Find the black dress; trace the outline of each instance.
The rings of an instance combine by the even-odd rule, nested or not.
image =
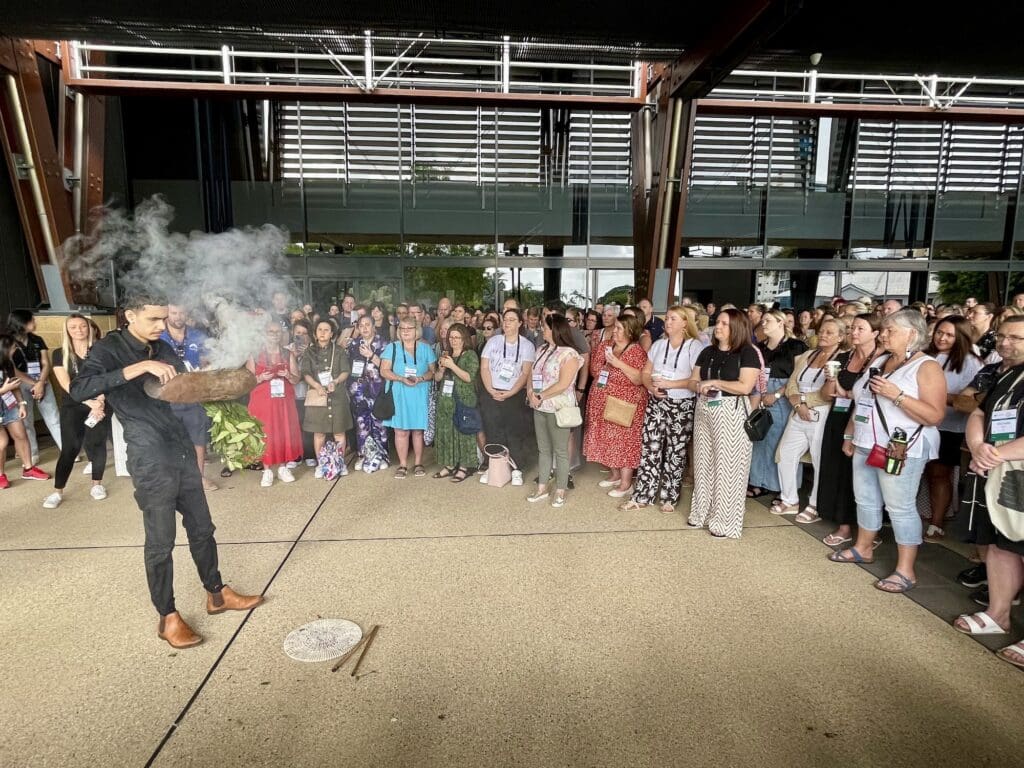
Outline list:
[[[824,428],[821,447],[820,470],[821,476],[818,485],[818,515],[838,525],[857,525],[856,503],[853,490],[852,459],[843,453],[843,437],[851,415],[850,410],[837,411],[833,400]],[[847,370],[853,351],[842,352],[835,359],[842,365],[837,379],[840,386],[849,392],[862,372],[853,373]]]

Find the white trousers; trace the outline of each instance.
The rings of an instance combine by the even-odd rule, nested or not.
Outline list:
[[[813,485],[808,502],[809,506],[816,508],[820,469],[821,447],[824,428],[829,411],[829,406],[825,405],[811,409],[812,415],[817,413],[817,421],[806,422],[794,412],[789,420],[778,446],[778,465],[781,490],[780,498],[787,505],[799,504],[799,463],[805,452],[810,452],[814,473]]]

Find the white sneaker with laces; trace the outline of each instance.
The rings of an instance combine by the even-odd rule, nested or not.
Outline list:
[[[290,469],[286,466],[280,466],[278,469],[278,477],[282,482],[289,483],[294,482],[295,478],[293,474]]]
[[[271,487],[273,483],[274,479],[274,472],[270,469],[264,469],[260,483],[261,487]]]
[[[323,479],[324,473],[322,466],[317,466],[314,473],[314,479]]]
[[[340,463],[339,472],[339,476],[343,477],[349,475],[347,464],[344,460]]]
[[[482,472],[480,476],[479,482],[482,484],[486,484],[488,481],[488,477],[486,472]]]
[[[107,498],[107,493],[103,485],[95,485],[91,488],[90,492],[90,496],[95,500],[103,500]]]
[[[511,474],[511,485],[516,486],[521,486],[524,484],[523,473],[519,470],[513,470]]]
[[[83,469],[82,474],[85,475],[91,475],[93,466],[92,462],[88,462]]]
[[[46,497],[42,505],[46,509],[56,509],[62,502],[62,497],[60,493],[55,492]]]
[[[299,466],[299,462],[295,461],[289,461],[291,462],[287,462],[286,466],[288,470],[294,469]]]
[[[314,459],[310,458],[305,460],[305,463],[307,467],[312,467],[310,468],[317,466],[317,461]]]

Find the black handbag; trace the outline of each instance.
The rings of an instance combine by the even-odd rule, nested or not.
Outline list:
[[[372,413],[375,418],[381,421],[391,419],[395,414],[395,407],[394,398],[391,389],[391,382],[387,382],[384,389],[378,396],[372,409]]]
[[[483,430],[481,416],[478,409],[464,404],[456,397],[454,417],[454,425],[457,431],[465,435],[474,435]]]
[[[748,413],[744,422],[744,429],[749,439],[753,442],[758,442],[764,439],[772,427],[774,422],[773,416],[769,410],[762,406],[759,407]]]

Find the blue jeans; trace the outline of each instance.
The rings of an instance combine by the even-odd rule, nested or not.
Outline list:
[[[907,458],[902,472],[899,476],[887,474],[884,470],[866,465],[868,453],[866,449],[857,448],[852,460],[853,472],[853,489],[856,502],[858,527],[867,531],[879,531],[882,526],[882,506],[889,512],[897,545],[914,546],[922,544],[922,525],[917,509],[917,495],[922,474],[927,462],[925,458]]]

